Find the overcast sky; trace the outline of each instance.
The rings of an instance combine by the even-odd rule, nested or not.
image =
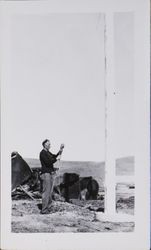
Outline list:
[[[50,139],[52,144],[52,151],[56,152],[62,142],[66,144],[62,160],[83,160],[103,161],[105,156],[105,122],[104,67],[104,14],[53,14],[48,16],[39,15],[17,16],[11,20],[11,67],[9,89],[9,103],[11,127],[12,131],[11,140],[11,144],[12,150],[17,150],[24,157],[29,157],[38,158],[41,147],[41,142],[46,138]],[[133,103],[133,96],[128,94],[132,91],[131,84],[133,82],[132,75],[132,64],[130,63],[129,70],[125,72],[123,69],[131,60],[131,54],[127,54],[127,49],[122,55],[123,47],[123,41],[118,38],[123,27],[118,20],[117,22],[115,54],[117,57],[116,64],[118,68],[116,72],[116,83],[119,90],[119,96],[117,99],[117,116],[118,120],[116,134],[118,144],[117,149],[117,156],[133,155],[133,147],[128,145],[127,134],[129,139],[133,132],[128,122],[132,117],[132,112],[126,113]],[[127,22],[125,17],[123,24],[127,33],[123,38],[127,48],[131,50],[131,36],[129,40],[127,35],[131,34],[131,21]],[[125,102],[130,96],[129,105]],[[120,63],[121,59],[125,60],[123,64]],[[125,131],[125,137],[123,134],[123,128]]]
[[[117,157],[125,155],[134,155],[134,14],[131,12],[127,13],[116,13],[114,17],[114,44],[115,52],[114,50],[115,64],[115,78],[116,100],[116,104],[115,108],[116,116],[115,114],[116,120],[115,127],[116,149],[116,153]]]

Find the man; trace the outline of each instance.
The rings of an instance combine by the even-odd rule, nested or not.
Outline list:
[[[56,162],[61,155],[63,150],[64,146],[65,145],[61,144],[59,152],[56,155],[51,153],[49,150],[51,146],[50,141],[47,139],[42,142],[43,149],[40,153],[40,161],[42,166],[41,170],[42,174],[41,173],[42,185],[42,209],[41,213],[43,214],[47,214],[50,212],[52,200],[53,184],[55,176],[55,171],[59,169],[55,168],[54,168],[53,164]]]

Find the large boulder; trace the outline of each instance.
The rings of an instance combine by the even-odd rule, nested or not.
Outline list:
[[[79,177],[79,175],[75,173],[65,173],[63,176],[63,181],[60,185],[60,187],[61,193],[67,202],[69,202],[70,199],[78,199],[93,200],[97,200],[98,193],[99,189],[99,185],[97,181],[91,176],[87,177]],[[83,196],[84,194],[84,198]]]
[[[79,179],[79,175],[75,173],[64,173],[63,177],[63,181],[60,185],[60,189],[62,194],[65,199],[65,201],[69,202],[70,199],[78,199],[79,197],[80,192]]]

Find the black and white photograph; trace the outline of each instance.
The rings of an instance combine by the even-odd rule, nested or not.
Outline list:
[[[136,77],[136,72],[142,63],[137,66],[139,56],[136,56],[140,45],[137,39],[141,37],[136,30],[137,22],[141,23],[145,15],[146,5],[140,0],[140,5],[144,11],[139,21],[139,11],[133,7],[117,8],[111,4],[111,10],[106,4],[104,8],[90,8],[86,11],[71,7],[61,11],[52,10],[50,5],[50,11],[38,8],[34,2],[23,3],[9,8],[7,4],[2,9],[2,33],[4,37],[1,43],[3,49],[2,56],[2,108],[2,162],[7,159],[4,172],[5,180],[2,176],[2,185],[8,183],[6,200],[8,200],[9,213],[5,228],[16,242],[24,237],[26,244],[20,249],[26,249],[25,245],[30,242],[25,240],[26,236],[32,243],[32,237],[44,237],[44,249],[49,249],[48,242],[54,238],[64,242],[70,234],[88,238],[86,233],[91,233],[89,240],[93,237],[111,237],[113,232],[116,237],[121,236],[131,240],[133,248],[137,250],[135,234],[141,232],[137,218],[141,214],[140,201],[146,213],[143,220],[147,230],[147,219],[148,207],[145,201],[147,196],[148,180],[144,185],[149,169],[147,158],[147,153],[143,155],[141,149],[147,147],[144,139],[147,133],[141,130],[149,116],[144,111],[147,104],[142,105],[147,89],[141,92],[142,84],[141,72]],[[8,247],[3,249],[18,249],[16,243],[12,248]],[[144,63],[148,60],[144,51]],[[147,69],[144,74],[146,81],[148,74]],[[148,243],[146,234],[144,245]],[[59,247],[55,244],[56,249],[66,249]],[[142,108],[137,107],[140,100],[140,104]],[[96,243],[93,249],[98,249]],[[125,245],[123,249],[130,249]],[[142,176],[142,184],[139,182]],[[145,36],[148,31],[144,31]],[[4,242],[8,239],[4,237]],[[25,5],[25,9],[21,8]]]
[[[106,193],[105,188],[106,146],[105,129],[108,112],[106,105],[105,92],[106,87],[105,76],[105,50],[106,42],[105,25],[106,19],[104,14],[80,14],[56,14],[45,16],[27,16],[17,17],[12,20],[11,27],[12,54],[10,107],[13,118],[12,124],[13,140],[12,144],[15,150],[11,153],[12,173],[12,232],[88,232],[117,231],[129,232],[134,230],[134,220],[131,215],[128,222],[103,222],[97,217],[97,213],[105,213],[105,208]],[[133,84],[133,36],[134,32],[133,25],[133,14],[120,14],[114,15],[114,24],[115,32],[114,36],[115,48],[115,89],[116,143],[115,169],[120,182],[115,187],[116,198],[115,202],[117,213],[134,215],[134,193],[135,185],[133,180],[134,172],[133,125]],[[119,178],[126,177],[126,182]],[[106,205],[110,204],[110,199]]]

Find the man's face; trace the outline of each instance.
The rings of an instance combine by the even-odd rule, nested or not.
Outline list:
[[[51,146],[50,141],[47,141],[44,146],[45,149],[49,150]]]

